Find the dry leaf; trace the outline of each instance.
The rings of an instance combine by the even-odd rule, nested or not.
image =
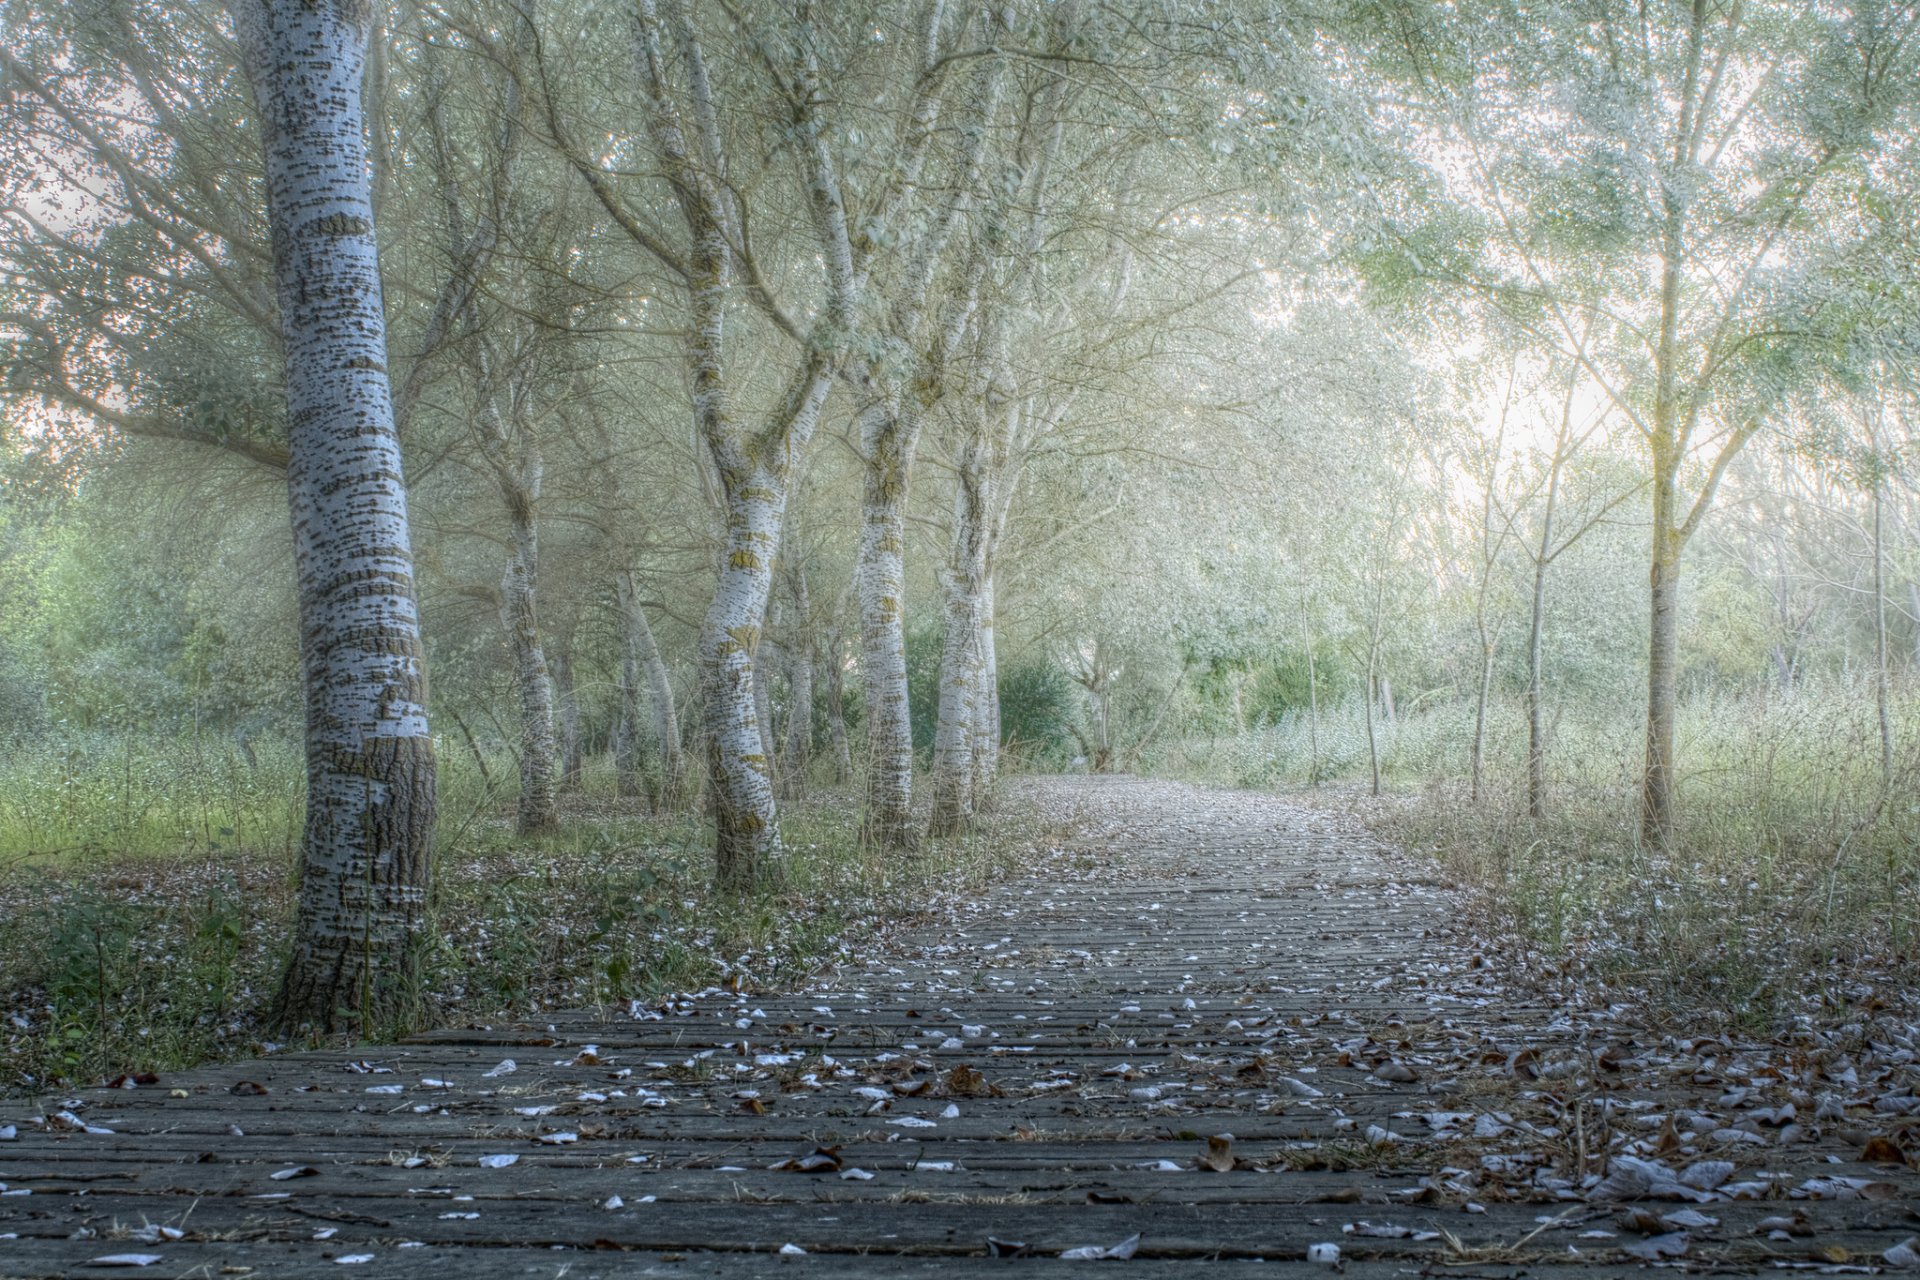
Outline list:
[[[1223,1173],[1230,1172],[1235,1168],[1237,1162],[1231,1150],[1232,1140],[1229,1135],[1218,1135],[1207,1138],[1207,1150],[1198,1160],[1197,1165],[1199,1169]]]

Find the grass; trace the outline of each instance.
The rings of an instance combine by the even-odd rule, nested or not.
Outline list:
[[[6,1065],[0,1091],[33,1092],[258,1052],[268,1042],[263,1017],[283,966],[296,878],[298,758],[291,748],[255,749],[258,764],[138,744],[92,754],[92,767],[48,775],[48,757],[11,761],[0,816],[0,917],[0,1044]],[[732,980],[750,987],[797,981],[923,914],[944,894],[963,894],[1005,874],[1045,833],[1039,814],[1011,803],[970,834],[932,843],[906,863],[879,859],[858,843],[857,805],[834,793],[785,810],[782,827],[788,854],[779,886],[753,895],[718,895],[711,887],[710,835],[691,817],[655,817],[612,795],[609,771],[591,770],[581,791],[564,796],[560,832],[535,842],[512,835],[511,802],[457,762],[443,760],[443,796],[424,983],[429,1019],[469,1021],[620,1003]],[[175,786],[163,787],[154,761],[172,758]],[[496,780],[513,778],[509,761],[491,770]]]
[[[1335,707],[1320,724],[1320,775],[1389,841],[1434,857],[1451,877],[1479,891],[1494,932],[1567,974],[1586,974],[1634,991],[1662,1017],[1758,1030],[1777,1027],[1800,1015],[1834,1017],[1912,985],[1920,954],[1920,693],[1904,688],[1895,701],[1894,784],[1883,790],[1877,725],[1870,685],[1835,680],[1795,691],[1695,697],[1682,704],[1678,745],[1677,836],[1669,848],[1650,848],[1638,840],[1638,791],[1642,725],[1634,713],[1571,707],[1559,716],[1550,747],[1546,818],[1527,817],[1520,708],[1504,702],[1491,711],[1486,772],[1477,802],[1467,784],[1471,708],[1438,704],[1381,727],[1387,799],[1366,801],[1367,761],[1359,707]],[[1241,737],[1175,744],[1160,763],[1167,771],[1245,786],[1304,789],[1313,770],[1306,727],[1293,719]]]

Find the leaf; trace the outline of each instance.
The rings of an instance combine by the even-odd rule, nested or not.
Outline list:
[[[262,1096],[269,1093],[268,1087],[251,1080],[241,1080],[235,1082],[227,1091],[233,1096]]]
[[[1136,1254],[1142,1238],[1138,1233],[1114,1245],[1105,1247],[1095,1245],[1083,1246],[1067,1250],[1059,1255],[1062,1260],[1128,1260]]]
[[[1861,1163],[1906,1165],[1907,1161],[1906,1155],[1896,1143],[1887,1136],[1879,1135],[1871,1138],[1865,1145],[1859,1157]]]
[[[1412,1228],[1390,1223],[1375,1224],[1364,1221],[1346,1224],[1343,1228],[1343,1233],[1350,1235],[1367,1238],[1398,1239],[1406,1238],[1415,1234]]]
[[[1198,1169],[1224,1173],[1232,1172],[1238,1163],[1232,1152],[1232,1140],[1230,1135],[1217,1135],[1207,1138],[1207,1150],[1198,1160],[1197,1165]]]
[[[303,1165],[286,1168],[273,1172],[270,1176],[271,1180],[282,1181],[308,1177],[318,1176],[320,1171],[316,1167]]]
[[[1684,1256],[1690,1248],[1690,1237],[1684,1232],[1674,1232],[1651,1237],[1642,1241],[1621,1246],[1621,1251],[1631,1256],[1650,1261]]]
[[[1395,1083],[1413,1083],[1418,1081],[1420,1077],[1414,1069],[1404,1064],[1396,1062],[1386,1062],[1375,1068],[1373,1075],[1379,1080]]]
[[[162,1261],[162,1254],[123,1253],[103,1256],[92,1259],[85,1265],[93,1267],[147,1267]]]
[[[500,1169],[508,1167],[516,1163],[519,1159],[518,1154],[495,1154],[481,1157],[478,1162],[481,1167],[491,1169]]]
[[[819,1147],[804,1156],[794,1157],[771,1166],[771,1170],[812,1174],[838,1172],[844,1167],[837,1147]]]
[[[1031,1246],[1025,1242],[1009,1241],[991,1237],[986,1240],[989,1257],[1024,1257],[1030,1255]]]
[[[1882,1259],[1889,1267],[1904,1269],[1920,1267],[1920,1237],[1909,1237],[1907,1240],[1890,1248],[1883,1252]]]
[[[944,1082],[944,1090],[948,1095],[964,1097],[978,1097],[988,1095],[989,1089],[983,1073],[973,1067],[962,1064],[954,1067],[947,1075]]]

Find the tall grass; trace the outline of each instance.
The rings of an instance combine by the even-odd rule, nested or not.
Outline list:
[[[1545,818],[1526,816],[1524,724],[1518,706],[1504,700],[1491,709],[1480,796],[1469,795],[1471,707],[1438,704],[1376,725],[1390,801],[1364,809],[1391,840],[1433,855],[1453,877],[1482,889],[1505,930],[1555,957],[1637,985],[1671,1010],[1761,1024],[1818,1006],[1839,1007],[1891,973],[1912,974],[1920,955],[1920,690],[1900,689],[1894,704],[1894,773],[1883,786],[1878,725],[1870,683],[1838,679],[1804,684],[1789,696],[1776,690],[1695,695],[1682,703],[1678,737],[1677,832],[1669,848],[1646,847],[1639,839],[1638,804],[1643,726],[1632,709],[1569,706],[1555,721],[1548,757]],[[1243,736],[1175,744],[1161,767],[1240,786],[1302,788],[1312,781],[1314,754],[1304,720],[1291,718]],[[1332,707],[1318,726],[1320,776],[1349,798],[1368,775],[1362,707]]]
[[[251,761],[235,744],[100,738],[77,748],[16,752],[0,777],[0,1033],[0,1091],[36,1091],[137,1070],[165,1071],[212,1058],[257,1052],[268,1036],[263,1017],[284,964],[297,874],[303,766],[294,744],[254,744]],[[579,790],[563,796],[560,831],[536,841],[513,834],[514,762],[443,753],[433,889],[421,998],[430,1019],[472,1019],[619,1002],[732,978],[748,985],[783,982],[836,960],[942,895],[967,893],[1004,874],[1045,828],[1041,814],[1012,803],[971,834],[930,843],[924,856],[906,863],[879,857],[859,841],[857,803],[828,789],[782,815],[788,854],[781,879],[750,895],[719,895],[712,887],[710,830],[692,814],[658,816],[615,796],[611,766],[594,761]]]

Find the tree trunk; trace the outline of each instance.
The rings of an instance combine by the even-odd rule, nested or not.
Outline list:
[[[980,648],[978,673],[979,685],[975,693],[974,739],[971,754],[973,777],[971,788],[975,814],[986,814],[996,807],[996,785],[1003,737],[998,683],[996,634],[994,625],[995,597],[990,556],[981,584],[977,635]]]
[[[717,589],[701,630],[702,690],[708,734],[708,769],[717,827],[716,876],[723,888],[747,890],[777,872],[780,855],[775,795],[760,718],[755,659],[771,583],[771,557],[778,543],[785,484],[772,476],[727,478],[723,469],[726,506],[724,551]]]
[[[979,704],[984,662],[982,625],[990,499],[987,449],[978,438],[967,441],[958,460],[950,561],[943,578],[946,595],[932,784],[933,796],[929,833],[936,836],[955,834],[971,824],[975,811],[975,721],[985,710]]]
[[[1677,645],[1679,546],[1668,521],[1661,519],[1661,503],[1656,496],[1655,551],[1650,578],[1650,644],[1648,670],[1647,734],[1642,803],[1642,839],[1646,844],[1661,848],[1670,843],[1673,835],[1673,769],[1678,667]]]
[[[1470,803],[1478,804],[1481,796],[1486,715],[1494,667],[1494,647],[1482,618],[1479,625],[1481,654],[1481,662],[1475,707],[1474,726],[1470,754]]]
[[[647,774],[642,724],[643,668],[645,644],[638,632],[647,625],[636,596],[636,586],[632,572],[624,570],[615,576],[615,598],[621,638],[621,660],[619,688],[620,716],[615,732],[614,755],[617,795],[627,799],[647,796],[650,808],[659,811],[662,807],[661,787]]]
[[[294,940],[273,1016],[282,1028],[376,1029],[404,1022],[417,1000],[418,934],[424,922],[436,788],[401,455],[393,427],[384,315],[370,195],[361,92],[369,39],[369,8],[340,0],[240,0],[231,10],[260,116],[271,236],[282,332],[289,431],[288,485],[297,575],[306,730],[308,794]]]
[[[829,642],[826,672],[826,708],[830,743],[834,765],[834,780],[837,785],[846,785],[851,782],[853,774],[849,739],[844,716],[844,671],[842,638],[837,629]]]
[[[862,427],[864,465],[862,526],[858,556],[858,589],[862,630],[862,675],[867,731],[867,798],[863,836],[880,850],[912,850],[918,837],[911,815],[913,757],[904,630],[904,571],[905,503],[914,440],[896,405],[884,404],[866,411]]]
[[[1317,665],[1311,632],[1307,628],[1303,613],[1302,629],[1307,661],[1309,684],[1309,711],[1310,767],[1308,781],[1310,786],[1317,786],[1321,779],[1320,759],[1318,744],[1318,710]]]
[[[764,759],[777,797],[783,795],[784,787],[779,775],[779,739],[772,704],[772,686],[775,673],[785,665],[781,646],[771,637],[780,624],[780,610],[773,598],[773,587],[770,583],[768,607],[759,636],[759,644],[754,654],[755,673],[754,684],[755,710],[759,725]]]
[[[1527,763],[1527,806],[1529,818],[1537,821],[1544,818],[1544,768],[1545,746],[1543,714],[1543,634],[1547,574],[1550,562],[1545,548],[1551,544],[1552,492],[1550,488],[1541,554],[1535,558],[1530,607],[1526,685],[1524,699],[1528,730]]]
[[[784,799],[803,800],[806,790],[806,776],[811,763],[814,695],[813,690],[814,646],[812,641],[810,600],[805,568],[797,564],[789,567],[787,575],[794,617],[792,634],[787,645],[789,705],[780,772]]]
[[[511,654],[521,717],[520,770],[521,784],[516,829],[521,836],[549,835],[558,825],[555,758],[556,753],[552,685],[537,622],[536,591],[538,548],[533,502],[538,493],[523,489],[508,494],[511,523],[511,549],[502,580],[501,621]]]
[[[1881,461],[1876,454],[1872,498],[1872,542],[1875,642],[1875,689],[1881,764],[1882,804],[1891,792],[1894,770],[1893,740],[1891,726],[1886,607],[1884,576],[1883,481],[1879,473]]]
[[[553,678],[558,716],[559,751],[561,768],[560,784],[564,790],[577,790],[581,784],[583,764],[579,706],[576,691],[570,647],[562,645],[557,651],[552,664]]]
[[[1365,725],[1369,752],[1370,776],[1370,794],[1379,797],[1381,775],[1375,723],[1375,691],[1379,682],[1375,673],[1375,653],[1371,647],[1368,653],[1366,676],[1367,690],[1364,700],[1366,707]]]

